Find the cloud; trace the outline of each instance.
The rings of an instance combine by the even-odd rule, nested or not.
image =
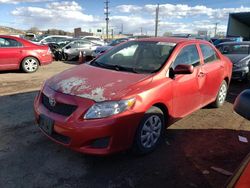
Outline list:
[[[51,0],[0,0],[0,5],[1,3],[10,4],[15,4],[29,2],[29,3],[44,2],[53,1]]]
[[[99,15],[103,15],[103,13],[99,12],[95,15],[90,15],[86,13],[84,8],[78,3],[74,1],[58,1],[54,2],[49,2],[42,7],[34,6],[30,6],[26,7],[22,6],[17,8],[10,13],[18,20],[15,21],[27,29],[34,26],[43,29],[55,28],[69,31],[73,31],[73,28],[78,27],[82,27],[82,30],[89,31],[89,29],[104,28],[105,24],[104,16],[96,16]],[[217,31],[226,31],[228,15],[231,12],[245,12],[250,11],[250,7],[226,8],[218,8],[216,9],[201,5],[191,6],[184,4],[161,4],[160,8],[159,36],[166,32],[179,33],[197,33],[198,30],[207,30],[212,34],[214,32],[215,22],[219,22]],[[115,33],[119,33],[123,24],[124,33],[129,33],[140,34],[142,29],[144,34],[154,35],[154,21],[156,5],[151,4],[147,4],[143,6],[124,4],[116,7],[112,10],[110,18],[110,28],[114,29]],[[8,0],[0,0],[3,2]],[[22,2],[26,1],[30,0],[23,0]]]
[[[71,2],[66,1],[64,2],[58,2],[48,3],[45,8],[37,7],[18,7],[10,13],[14,16],[18,18],[21,23],[29,24],[31,28],[31,26],[35,26],[39,28],[59,28],[63,29],[68,30],[68,28],[62,28],[65,27],[78,27],[80,23],[81,24],[88,23],[95,21],[95,20],[94,16],[83,13],[82,8],[77,2],[73,1]]]
[[[142,7],[141,7],[134,5],[120,5],[115,8],[120,12],[124,13],[128,13],[140,11],[144,8]]]
[[[177,18],[181,19],[187,17],[207,16],[208,18],[213,19],[217,19],[224,20],[228,18],[228,13],[235,12],[248,12],[250,11],[250,7],[246,7],[242,6],[239,8],[227,8],[215,9],[211,8],[201,5],[191,6],[184,4],[161,4],[160,7],[160,16],[165,17],[170,19],[173,18]],[[121,13],[144,14],[151,14],[151,15],[155,14],[156,7],[157,5],[152,4],[148,4],[143,6],[129,5],[120,5],[116,7],[116,10],[120,12]]]

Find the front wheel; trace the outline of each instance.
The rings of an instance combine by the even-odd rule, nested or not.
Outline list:
[[[156,107],[151,107],[145,114],[141,121],[136,133],[134,143],[134,148],[133,146],[134,151],[138,154],[145,154],[153,151],[159,144],[162,139],[164,130],[165,128],[165,124],[163,112],[158,108]]]
[[[28,73],[32,73],[38,70],[39,64],[38,60],[36,58],[32,57],[26,57],[22,62],[21,67],[24,72]]]
[[[216,99],[212,105],[217,108],[221,107],[224,103],[226,99],[228,87],[227,83],[224,79],[223,81],[217,94],[217,95]]]

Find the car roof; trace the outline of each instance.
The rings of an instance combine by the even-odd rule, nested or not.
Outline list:
[[[151,38],[146,38],[136,39],[136,41],[143,41],[158,42],[164,42],[177,43],[175,44],[186,42],[196,42],[209,43],[209,42],[202,40],[190,38],[186,38],[174,37],[153,37]]]
[[[250,45],[250,41],[237,42],[231,41],[233,42],[224,42],[217,45],[217,46],[222,45],[247,45],[245,44]]]

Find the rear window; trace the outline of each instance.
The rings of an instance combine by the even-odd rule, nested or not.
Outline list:
[[[237,44],[233,45],[231,44],[229,45],[223,45],[219,46],[219,50],[220,50],[222,54],[249,54],[249,45],[243,44]]]

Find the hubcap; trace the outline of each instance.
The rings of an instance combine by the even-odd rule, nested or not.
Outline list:
[[[227,86],[224,84],[223,84],[220,89],[219,96],[219,102],[220,104],[224,102],[226,98],[227,90]]]
[[[147,119],[143,125],[141,133],[141,142],[142,146],[146,148],[150,148],[153,147],[160,137],[162,127],[162,123],[161,119],[157,116],[156,115],[152,115]]]
[[[36,70],[38,65],[37,61],[34,59],[30,58],[28,59],[24,62],[24,66],[26,70],[30,72]]]

